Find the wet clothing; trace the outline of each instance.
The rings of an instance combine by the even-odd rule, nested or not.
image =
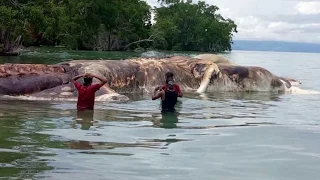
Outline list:
[[[177,93],[181,93],[181,90],[178,84],[174,84],[173,87],[174,85],[174,89]],[[161,89],[165,91],[167,90],[166,84],[162,85]]]
[[[167,89],[166,91],[165,89],[165,98],[162,102],[162,112],[174,112],[175,110],[175,106],[177,102],[178,96],[178,92],[175,90],[172,91]]]
[[[85,86],[76,81],[74,84],[78,91],[78,96],[77,109],[80,110],[92,110],[94,109],[95,93],[97,91],[101,88],[101,84],[96,84],[88,86]]]

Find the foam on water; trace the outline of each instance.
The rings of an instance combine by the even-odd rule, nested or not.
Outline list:
[[[127,101],[130,99],[126,96],[114,93],[112,94],[106,94],[99,96],[98,96],[94,99],[97,101]]]
[[[293,85],[289,88],[287,88],[286,84],[287,83],[282,80],[280,80],[283,84],[285,88],[285,92],[296,95],[305,95],[320,94],[320,92],[318,91],[312,90],[308,90],[302,89],[298,87],[301,83],[300,81],[296,82],[292,81],[290,81],[290,84]]]
[[[290,87],[292,88],[289,88],[288,92],[295,95],[305,95],[316,94],[320,94],[320,93],[319,91],[309,90],[302,89],[298,87],[294,86]]]
[[[4,95],[3,98],[6,99],[11,100],[9,99],[16,100],[20,100],[37,101],[70,101],[72,102],[77,101],[77,98],[73,97],[55,98],[42,97],[26,96],[21,95],[19,96],[14,96]],[[100,102],[104,102],[106,101],[111,102],[128,101],[129,99],[127,96],[121,95],[115,93],[113,94],[106,94],[99,96],[98,95],[95,99],[95,101]]]
[[[10,99],[15,100],[20,100],[37,101],[77,101],[77,99],[75,98],[52,98],[42,97],[26,96],[22,95],[16,96],[4,95],[3,98],[5,99],[12,100]]]

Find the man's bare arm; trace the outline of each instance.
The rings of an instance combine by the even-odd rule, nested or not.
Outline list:
[[[179,85],[176,85],[178,93],[178,97],[183,97],[183,94],[181,90]]]
[[[152,98],[152,100],[155,100],[159,98],[162,98],[163,94],[163,91],[159,91],[159,89],[162,87],[159,86],[155,88]]]
[[[86,75],[82,74],[79,74],[81,75],[76,76],[72,79],[73,81],[74,82],[80,78]]]
[[[102,82],[100,83],[101,85],[102,86],[107,83],[107,80],[99,76],[97,76],[93,74],[89,74],[90,76],[98,79]]]

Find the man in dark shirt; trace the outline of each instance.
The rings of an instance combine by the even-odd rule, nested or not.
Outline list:
[[[157,100],[155,99],[161,98],[162,108],[162,112],[175,112],[175,106],[177,102],[178,94],[177,90],[174,87],[174,82],[170,80],[169,80],[166,85],[165,91],[160,87],[155,88],[154,93],[152,97],[152,100]]]

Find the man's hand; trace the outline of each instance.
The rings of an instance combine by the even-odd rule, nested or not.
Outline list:
[[[84,77],[91,78],[93,78],[93,75],[90,73],[86,73]]]
[[[155,99],[161,98],[161,100],[163,95],[164,97],[164,92],[163,91],[159,91],[161,90],[161,86],[157,86],[154,91],[152,98],[152,100],[157,100]]]
[[[159,87],[158,85],[155,89],[155,91],[157,91],[161,89],[160,85]]]
[[[102,86],[107,83],[107,80],[103,78],[98,76],[91,73],[86,73],[87,76],[92,78],[96,78],[101,81],[100,85]]]
[[[74,79],[72,79],[75,83],[76,80],[80,78],[86,76],[83,74],[79,74],[81,75],[78,75],[72,78]]]

